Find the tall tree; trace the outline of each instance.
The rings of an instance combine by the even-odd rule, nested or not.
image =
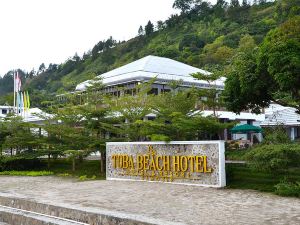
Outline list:
[[[300,112],[300,87],[299,89],[300,80],[300,15],[289,20],[268,33],[259,49],[255,48],[246,51],[247,48],[240,46],[240,50],[234,59],[226,72],[228,78],[225,83],[225,96],[228,109],[239,112],[245,109],[250,109],[256,112],[260,112],[261,108],[268,106],[271,101],[287,106],[296,107]],[[248,46],[254,45],[248,41]]]
[[[142,26],[140,26],[138,30],[138,35],[140,36],[144,35],[144,30]]]
[[[165,23],[162,21],[160,20],[158,21],[157,22],[156,28],[159,32],[159,30],[163,30],[165,27]]]
[[[152,82],[148,83],[144,83],[136,86],[131,92],[133,93],[123,94],[119,97],[113,97],[112,99],[108,99],[108,103],[111,107],[113,115],[117,115],[120,121],[121,131],[122,131],[121,135],[125,137],[129,141],[141,141],[145,140],[146,133],[145,135],[144,125],[143,121],[146,115],[152,112],[151,108],[152,96],[147,94],[151,89]],[[124,92],[124,90],[120,90],[120,92]]]
[[[38,73],[40,73],[44,72],[46,68],[44,63],[43,63],[39,66]]]
[[[268,88],[273,90],[271,100],[278,102],[285,105],[290,105],[296,107],[300,110],[300,15],[290,19],[281,25],[276,29],[270,31],[264,40],[260,48],[257,60],[258,67],[257,69],[257,73],[264,74],[269,77],[275,82]]]
[[[192,9],[195,5],[196,4],[201,2],[201,0],[175,0],[173,4],[173,8],[181,10],[184,14],[185,13]]]
[[[216,117],[203,117],[201,114],[201,109],[196,107],[198,100],[198,95],[197,91],[193,89],[185,90],[179,89],[174,86],[172,91],[155,96],[152,107],[157,117],[153,121],[149,121],[146,126],[150,140],[172,141],[197,140],[207,138],[206,134],[213,138],[220,139],[219,134],[226,128],[227,124],[220,123]]]
[[[146,26],[145,27],[145,32],[146,36],[148,36],[154,32],[154,26],[150,20],[149,20]]]
[[[223,19],[225,17],[225,13],[227,9],[228,3],[224,0],[217,0],[216,4],[213,7],[214,15],[215,13],[216,17]]]
[[[271,97],[269,89],[270,85],[272,85],[272,81],[269,77],[262,74],[256,72],[257,65],[256,64],[256,57],[258,50],[251,36],[246,36],[241,38],[238,50],[232,61],[229,66],[225,68],[224,74],[228,75],[227,76],[227,80],[225,82],[225,89],[223,94],[227,109],[237,113],[243,110],[252,109],[253,112],[260,112],[260,106],[265,107],[268,105],[270,97]]]

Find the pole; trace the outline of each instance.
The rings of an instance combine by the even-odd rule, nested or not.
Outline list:
[[[16,114],[16,85],[15,82],[16,84],[15,79],[15,70],[13,73],[14,90],[14,111]]]

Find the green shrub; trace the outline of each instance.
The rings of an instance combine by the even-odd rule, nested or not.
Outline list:
[[[275,191],[276,194],[282,196],[289,196],[296,197],[300,198],[300,182],[292,183],[293,182],[288,182],[285,180],[283,180],[283,181],[276,185],[275,186],[276,190]]]
[[[246,159],[250,161],[251,165],[260,170],[270,171],[272,172],[283,171],[293,167],[299,167],[300,157],[300,144],[274,144],[272,145],[259,145],[253,149],[248,152],[245,156]]]
[[[19,171],[32,170],[37,170],[41,169],[45,167],[45,163],[44,163],[40,160],[36,158],[31,159],[30,157],[29,159],[22,157],[15,156],[13,157],[0,157],[0,171],[8,171],[15,170]]]
[[[80,181],[84,181],[87,180],[87,175],[82,175],[84,176],[80,176],[79,179]]]
[[[79,181],[83,181],[94,180],[96,179],[96,176],[94,175],[90,178],[87,177],[87,175],[84,175],[79,177]]]

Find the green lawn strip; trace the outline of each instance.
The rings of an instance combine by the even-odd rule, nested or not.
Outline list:
[[[227,160],[245,160],[244,157],[244,155],[250,150],[246,150],[245,149],[241,150],[229,150],[225,152],[226,161]]]
[[[53,172],[49,171],[2,171],[1,173],[0,171],[0,175],[13,176],[49,176],[54,174]]]

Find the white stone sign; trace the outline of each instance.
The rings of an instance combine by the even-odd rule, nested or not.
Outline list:
[[[178,141],[169,143],[163,142],[108,142],[106,145],[106,155],[107,159],[106,170],[106,175],[108,180],[142,180],[162,182],[173,182],[171,183],[214,187],[222,187],[226,186],[225,162],[224,141]]]

